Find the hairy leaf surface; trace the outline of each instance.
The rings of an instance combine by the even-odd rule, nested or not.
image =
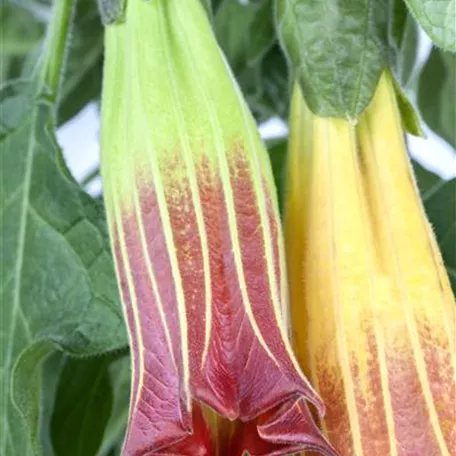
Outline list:
[[[102,211],[94,201],[73,181],[64,165],[54,135],[55,104],[71,11],[71,3],[57,1],[42,60],[42,65],[31,80],[13,82],[3,87],[0,96],[2,120],[0,127],[0,149],[1,267],[0,334],[1,338],[0,395],[0,454],[8,456],[24,456],[39,452],[42,446],[38,429],[42,411],[39,407],[41,391],[40,370],[42,363],[56,347],[75,354],[85,355],[105,352],[125,345],[126,341]],[[14,390],[11,382],[14,365]],[[21,409],[19,413],[13,402]]]
[[[356,118],[364,109],[372,97],[376,86],[387,59],[387,30],[388,2],[383,0],[376,1],[366,0],[337,0],[322,1],[292,0],[276,0],[277,22],[279,36],[311,110],[318,115],[335,117]]]
[[[444,49],[452,52],[456,52],[456,0],[405,0],[411,12],[417,21],[425,31],[437,45]]]

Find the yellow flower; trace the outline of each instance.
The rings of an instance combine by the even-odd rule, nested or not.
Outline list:
[[[357,125],[341,119],[318,118],[308,110],[299,89],[295,87],[292,106],[285,225],[285,234],[291,295],[293,338],[301,365],[323,399],[327,412],[321,423],[324,431],[341,456],[450,456],[456,452],[455,343],[455,304],[441,256],[418,194],[406,148],[393,86],[389,74],[383,74],[373,99]]]

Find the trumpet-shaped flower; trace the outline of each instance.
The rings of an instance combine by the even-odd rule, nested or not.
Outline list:
[[[283,455],[310,448],[330,456],[334,452],[317,429],[308,410],[308,400],[322,413],[322,403],[305,378],[292,352],[288,338],[287,289],[284,254],[275,190],[267,154],[259,137],[254,122],[216,42],[200,0],[128,0],[123,21],[106,27],[105,71],[103,92],[102,169],[108,220],[132,354],[132,385],[129,421],[123,452],[124,456],[179,455],[195,456],[212,455]]]
[[[306,106],[299,89],[295,88],[291,118],[291,139],[288,169],[288,190],[285,229],[291,288],[291,300],[294,343],[302,366],[325,402],[327,413],[321,423],[325,433],[342,456],[451,456],[456,452],[455,343],[455,304],[441,256],[418,193],[404,142],[400,116],[390,76],[384,73],[373,100],[356,125],[341,119],[324,119],[313,115]]]

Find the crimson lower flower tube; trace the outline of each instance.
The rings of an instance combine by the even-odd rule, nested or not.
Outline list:
[[[269,161],[254,122],[214,38],[205,11],[198,0],[128,0],[123,22],[106,26],[105,70],[102,104],[102,175],[110,232],[132,352],[132,387],[129,423],[123,451],[124,456],[179,455],[243,455],[246,450],[253,456],[282,455],[309,449],[328,455],[335,454],[314,424],[307,405],[310,401],[321,414],[324,407],[300,370],[288,340],[287,291],[282,238],[275,191]]]

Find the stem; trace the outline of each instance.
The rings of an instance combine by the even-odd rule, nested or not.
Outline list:
[[[95,169],[90,172],[83,178],[81,182],[81,186],[84,188],[89,184],[96,178],[100,175],[100,169],[101,168],[97,167]]]
[[[41,69],[41,76],[40,85],[46,85],[50,99],[55,102],[57,98],[59,90],[62,71],[66,56],[66,50],[72,18],[74,8],[75,0],[54,0],[51,16],[47,31],[40,69]]]

